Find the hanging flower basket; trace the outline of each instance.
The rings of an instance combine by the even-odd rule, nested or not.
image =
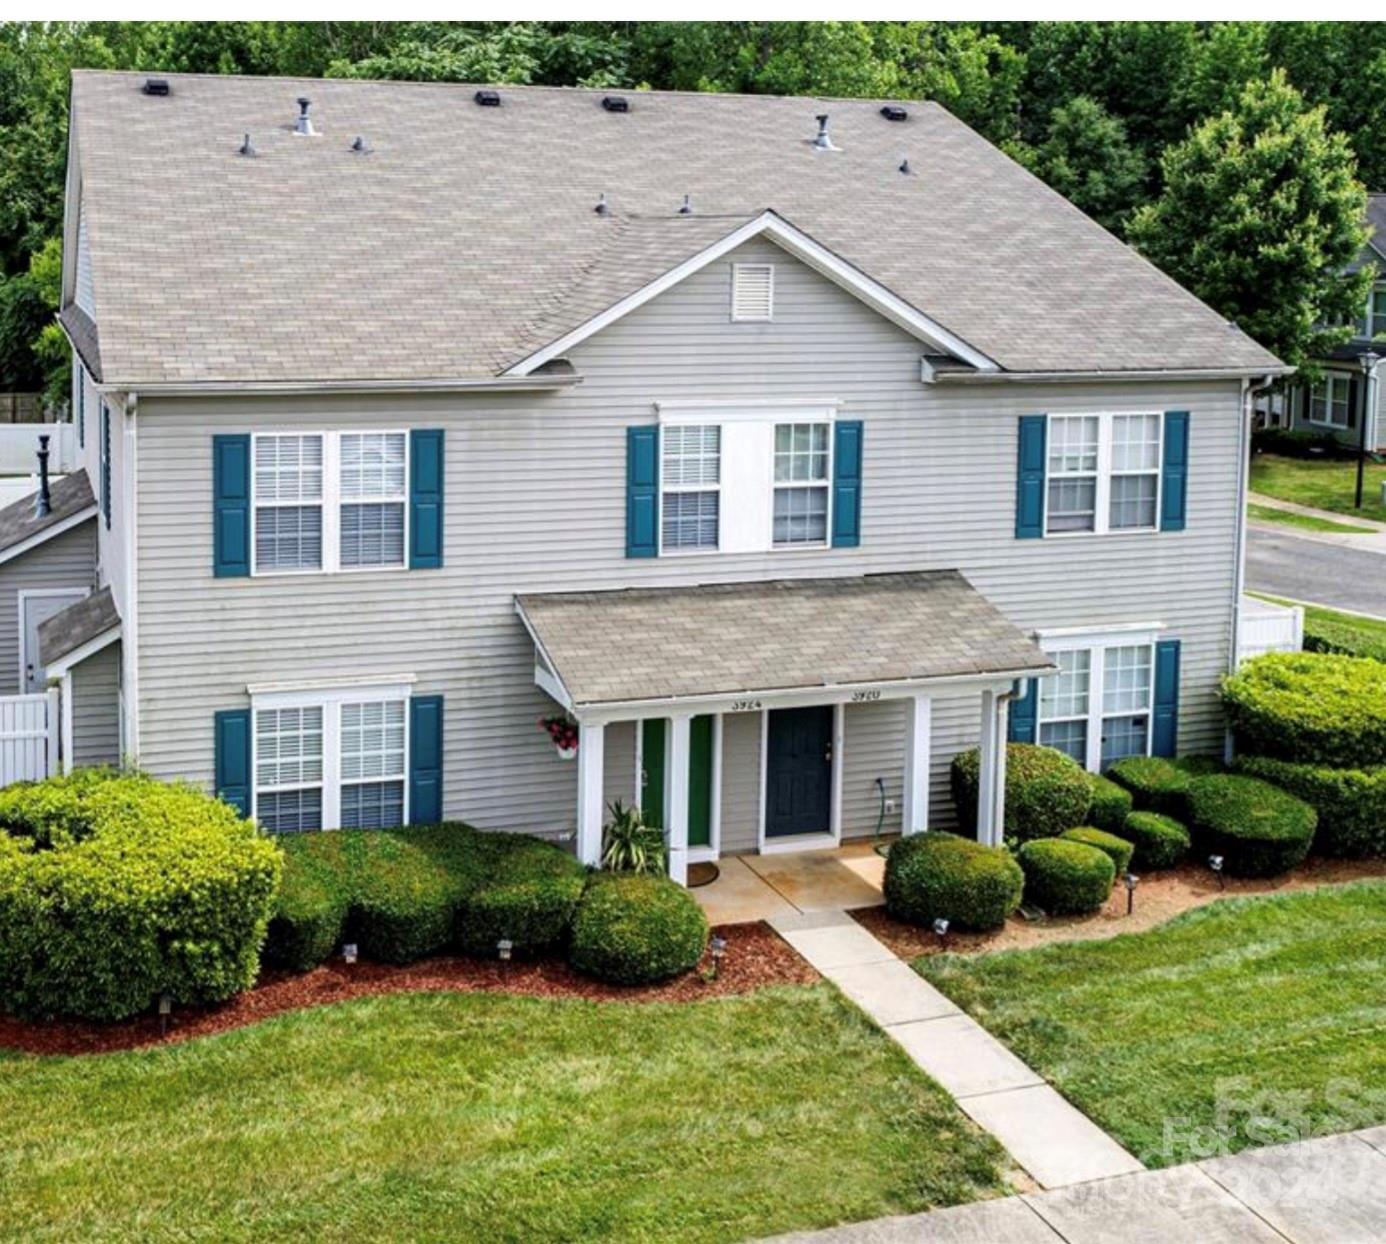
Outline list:
[[[540,727],[548,734],[554,745],[560,758],[566,760],[573,760],[577,756],[579,728],[578,724],[567,716],[542,717],[539,722]]]

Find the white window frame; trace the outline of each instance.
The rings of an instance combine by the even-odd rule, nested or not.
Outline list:
[[[820,551],[831,547],[833,525],[835,430],[832,414],[808,418],[799,417],[791,418],[777,417],[773,422],[770,456],[770,520],[769,547],[773,552],[789,553],[801,551]],[[819,487],[819,481],[776,481],[774,472],[776,454],[774,440],[780,426],[821,425],[826,429],[827,454],[826,475],[821,486],[826,490],[826,514],[825,535],[823,541],[782,543],[774,541],[774,501],[776,492],[780,489]]]
[[[1120,410],[1103,412],[1083,411],[1052,412],[1046,416],[1045,483],[1043,493],[1044,515],[1043,531],[1046,539],[1090,538],[1094,536],[1116,536],[1148,534],[1159,530],[1163,493],[1163,459],[1165,444],[1165,420],[1163,411],[1147,410]],[[1095,472],[1055,473],[1050,471],[1048,459],[1055,420],[1097,418],[1098,424],[1094,526],[1092,530],[1054,531],[1049,530],[1049,494],[1051,481],[1071,477],[1085,477]],[[1114,420],[1129,417],[1156,417],[1159,430],[1157,467],[1142,471],[1113,471]],[[1112,527],[1110,521],[1111,485],[1113,474],[1122,476],[1146,474],[1155,476],[1156,488],[1153,523],[1140,527]]]
[[[344,704],[388,700],[403,701],[404,710],[403,825],[410,824],[409,766],[412,747],[409,701],[413,691],[412,681],[401,681],[312,687],[298,690],[252,692],[251,738],[259,740],[259,715],[262,711],[286,708],[319,707],[323,710],[322,803],[322,824],[324,831],[340,828],[342,783],[341,774],[341,709]],[[252,755],[251,817],[257,818],[260,789],[258,777],[258,756]],[[306,783],[299,786],[264,789],[302,789],[316,784]]]
[[[721,551],[722,539],[722,494],[724,437],[721,424],[714,421],[672,420],[661,425],[659,447],[659,557],[668,557],[712,554]],[[703,483],[695,485],[667,485],[665,474],[667,437],[669,432],[694,427],[702,428],[711,426],[718,428],[717,471],[717,483],[713,485]],[[715,493],[718,499],[717,542],[712,545],[673,547],[665,545],[664,499],[666,495]]]
[[[1152,754],[1154,730],[1156,663],[1156,644],[1161,626],[1141,624],[1138,628],[1116,628],[1107,631],[1038,633],[1038,642],[1043,652],[1052,656],[1065,651],[1084,650],[1089,653],[1089,674],[1087,724],[1085,769],[1095,773],[1101,772],[1102,736],[1104,723],[1109,719],[1139,716],[1140,712],[1126,711],[1106,712],[1104,704],[1106,654],[1109,649],[1139,647],[1148,648],[1150,676],[1147,692],[1146,756]],[[1043,714],[1043,696],[1037,688],[1036,717],[1036,742],[1042,742],[1043,726],[1049,722],[1080,720],[1070,715],[1046,719]]]
[[[732,267],[732,280],[730,320],[737,323],[761,323],[774,322],[775,284],[775,264],[766,262],[734,263]],[[744,314],[739,308],[738,296],[742,272],[765,272],[768,285],[765,314]]]
[[[409,429],[400,427],[327,429],[315,427],[302,429],[280,428],[252,434],[250,473],[252,518],[250,548],[252,577],[277,578],[300,575],[379,573],[397,573],[408,569],[410,541],[412,467]],[[258,514],[261,503],[258,496],[255,467],[259,441],[287,436],[305,437],[318,436],[323,438],[322,534],[322,565],[317,568],[261,569],[258,565],[257,546]],[[401,498],[343,498],[341,492],[341,437],[395,435],[404,437],[404,484]],[[341,515],[343,504],[402,503],[404,522],[403,557],[398,565],[346,566],[341,565]],[[301,505],[294,502],[264,502],[265,507]]]
[[[1306,419],[1312,425],[1340,431],[1348,430],[1351,426],[1352,414],[1351,375],[1332,370],[1324,372],[1320,380],[1311,385],[1307,394]],[[1340,423],[1330,418],[1314,418],[1315,392],[1323,385],[1325,411],[1331,416],[1334,405],[1333,393],[1336,386],[1341,386],[1344,391],[1343,399],[1344,421]]]

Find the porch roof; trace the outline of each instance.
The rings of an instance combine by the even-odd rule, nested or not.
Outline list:
[[[798,579],[516,596],[516,607],[568,707],[573,708],[866,685],[903,684],[972,677],[1020,677],[1049,672],[1056,668],[1035,643],[1005,617],[955,569],[846,577]]]

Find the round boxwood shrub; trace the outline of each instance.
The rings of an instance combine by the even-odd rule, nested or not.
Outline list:
[[[1240,773],[1267,781],[1314,807],[1318,820],[1314,838],[1314,851],[1321,855],[1352,858],[1386,856],[1386,765],[1362,769],[1342,769],[1277,760],[1269,757],[1245,757],[1238,760],[1237,768]]]
[[[1021,841],[1056,836],[1068,827],[1086,822],[1091,798],[1091,788],[1085,771],[1070,757],[1056,749],[1029,744],[1012,743],[1007,745],[1004,833]],[[956,754],[951,767],[952,791],[959,821],[967,832],[975,835],[979,782],[979,752],[976,748]]]
[[[1222,856],[1227,874],[1248,877],[1267,877],[1282,874],[1299,865],[1309,853],[1318,819],[1312,806],[1261,780],[1243,775],[1218,775],[1195,779],[1190,785],[1188,797],[1192,829],[1201,853]]]
[[[1088,778],[1091,794],[1091,803],[1086,820],[1093,826],[1119,835],[1134,805],[1131,792],[1103,775],[1089,773]]]
[[[665,877],[652,874],[594,874],[588,883],[574,917],[568,959],[577,970],[610,983],[638,985],[662,981],[695,968],[702,956],[708,940],[708,923],[700,904],[687,890]]]
[[[943,832],[931,832],[897,839],[890,848],[885,869],[883,889],[887,910],[898,919],[925,926],[942,917],[958,928],[984,930],[999,927],[1019,906],[1024,876],[1009,851]]]
[[[1173,867],[1183,858],[1190,848],[1191,840],[1188,830],[1178,820],[1158,813],[1137,811],[1129,815],[1122,834],[1134,847],[1133,866],[1143,870],[1158,870]]]
[[[1027,842],[1019,848],[1018,859],[1024,874],[1026,900],[1052,915],[1085,914],[1099,909],[1109,898],[1116,873],[1112,858],[1103,851],[1082,842],[1056,838]]]
[[[1191,776],[1188,772],[1168,760],[1157,757],[1137,756],[1119,759],[1108,768],[1107,776],[1131,792],[1136,810],[1153,811],[1177,818],[1185,815],[1185,801]]]
[[[1328,653],[1271,653],[1249,661],[1223,681],[1223,697],[1228,719],[1241,751],[1297,762],[1354,768],[1386,764],[1386,662]]]
[[[184,1005],[220,1001],[253,985],[281,865],[279,850],[229,806],[188,785],[167,785],[140,774],[83,773],[6,789],[0,805],[0,1008],[25,1016],[63,1016],[114,1021],[144,1011],[162,994]]]
[[[1124,838],[1095,827],[1084,826],[1070,829],[1060,835],[1061,839],[1080,842],[1101,850],[1112,859],[1116,874],[1120,875],[1129,871],[1133,855],[1133,844]]]
[[[554,845],[535,838],[509,834],[491,834],[478,837],[484,880],[461,902],[456,921],[456,942],[465,953],[494,956],[499,940],[508,939],[516,951],[529,954],[559,946],[565,940],[576,907],[583,891],[587,871],[575,858]]]

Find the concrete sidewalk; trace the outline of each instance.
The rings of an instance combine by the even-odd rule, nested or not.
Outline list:
[[[964,1112],[997,1139],[1042,1188],[1059,1188],[1145,1169],[1142,1164],[1068,1102],[1016,1056],[843,911],[821,911],[773,916],[769,922],[796,950],[894,1038],[918,1065],[956,1099]]]
[[[1323,532],[1249,517],[1250,523],[1263,529],[1290,532],[1297,538],[1364,551],[1386,553],[1386,524],[1368,518],[1311,507],[1252,492],[1248,497],[1249,503],[1284,512],[1366,529],[1359,532]]]
[[[1386,1127],[1366,1131],[1255,1150],[1188,1165],[1135,1173],[1061,1189],[781,1237],[781,1244],[1118,1244],[1165,1244],[1171,1240],[1204,1244],[1377,1244],[1386,1239]]]

